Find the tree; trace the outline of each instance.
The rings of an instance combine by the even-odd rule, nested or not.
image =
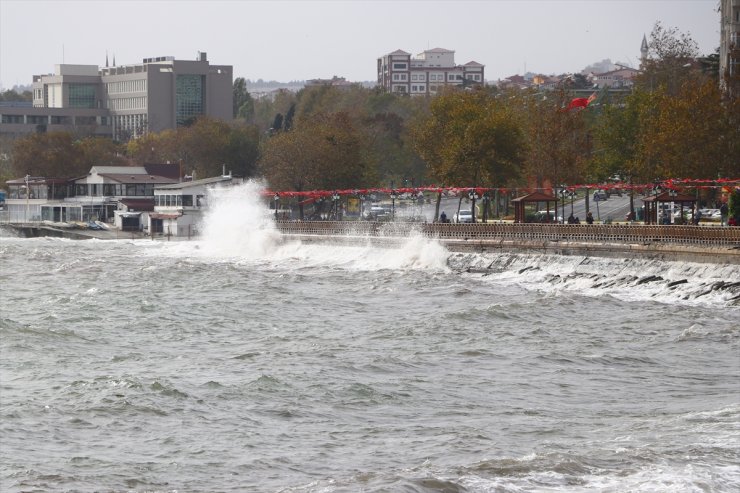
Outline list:
[[[283,126],[283,116],[281,113],[277,113],[274,119],[270,130],[273,132],[279,132],[282,130]]]
[[[246,80],[242,77],[235,79],[233,86],[233,118],[241,118],[249,122],[254,117],[254,101],[247,89]]]
[[[361,188],[365,182],[365,167],[362,154],[362,140],[348,115],[341,113],[316,114],[310,119],[299,119],[293,131],[278,133],[266,142],[260,162],[260,169],[272,188],[278,190],[287,190],[302,191],[317,189],[322,190]],[[301,219],[304,214],[301,207]]]
[[[27,175],[55,178],[66,178],[84,175],[89,171],[88,163],[83,160],[82,152],[73,135],[67,132],[49,132],[32,134],[15,141],[13,148],[13,161],[12,168],[15,176],[23,176]]]
[[[150,133],[138,139],[130,141],[127,146],[129,156],[135,161],[143,164],[168,162],[181,164],[185,173],[192,173],[201,178],[220,175],[225,169],[245,178],[254,176],[259,155],[259,131],[255,126],[240,122],[229,123],[201,116],[188,127],[180,127],[175,130],[167,130],[157,133]]]
[[[33,97],[31,91],[26,90],[19,94],[15,89],[9,89],[0,93],[0,102],[31,102]]]
[[[685,80],[693,75],[692,62],[699,54],[697,43],[693,40],[689,34],[679,32],[677,28],[664,28],[660,22],[655,23],[648,42],[648,58],[642,62],[642,70],[636,80],[638,85],[650,91],[657,90],[660,86],[665,86],[670,94],[676,94]]]
[[[420,123],[414,133],[414,147],[430,167],[432,175],[443,185],[467,185],[473,187],[502,184],[519,176],[524,143],[523,134],[519,125],[508,109],[482,91],[450,91],[435,98],[431,104],[431,115]]]
[[[295,114],[295,107],[296,107],[295,103],[291,105],[286,115],[283,124],[283,129],[286,131],[290,131],[293,125],[293,121]]]
[[[657,93],[652,107],[644,107],[641,117],[638,157],[644,170],[643,176],[650,178],[649,173],[656,177],[693,178],[713,178],[733,175],[740,171],[740,128],[737,117],[738,105],[722,104],[722,96],[716,82],[708,81],[701,83],[697,81],[688,81],[681,86],[675,97],[663,90]]]

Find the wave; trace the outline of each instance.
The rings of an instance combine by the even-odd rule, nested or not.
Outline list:
[[[726,307],[740,307],[740,265],[679,262],[630,258],[618,259],[612,258],[504,253],[492,255],[457,253],[449,256],[447,264],[452,270],[461,273],[486,277],[492,281],[518,284],[528,289],[547,293],[572,292],[590,296],[610,295],[626,301],[652,300],[665,303],[691,305],[712,305]]]

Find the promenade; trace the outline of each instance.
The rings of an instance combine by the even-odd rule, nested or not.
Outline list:
[[[344,244],[371,244],[381,246],[396,245],[415,235],[440,241],[451,251],[485,252],[510,251],[567,255],[586,255],[612,257],[642,257],[666,260],[740,264],[740,228],[708,226],[663,226],[632,224],[586,225],[489,223],[461,224],[388,222],[305,221],[277,221],[277,227],[285,237],[308,242],[328,242]]]

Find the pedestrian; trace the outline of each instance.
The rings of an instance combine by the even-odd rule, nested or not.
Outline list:
[[[699,225],[700,222],[702,217],[702,211],[697,208],[692,218],[694,226],[695,225]]]
[[[442,223],[446,223],[447,221],[447,217],[444,211],[442,211],[442,213],[440,215],[440,222]]]
[[[721,226],[726,226],[728,223],[728,206],[726,202],[720,206],[721,224]]]
[[[594,221],[594,219],[591,212],[588,212],[586,218],[586,223],[590,225],[592,225]]]

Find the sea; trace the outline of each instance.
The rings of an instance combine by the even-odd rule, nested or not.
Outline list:
[[[198,240],[71,240],[55,238],[17,238],[5,233],[0,239],[0,492],[740,492],[740,301],[740,265],[512,253],[490,254],[454,253],[435,240],[415,235],[396,248],[305,243],[282,239],[259,198],[260,184],[248,183],[221,193],[212,201]]]

